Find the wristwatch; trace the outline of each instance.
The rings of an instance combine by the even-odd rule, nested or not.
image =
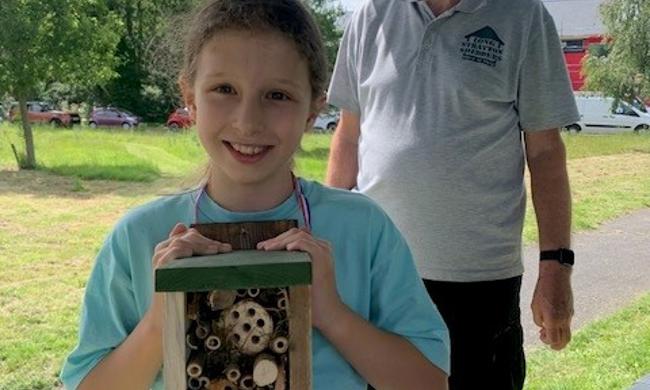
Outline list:
[[[557,261],[561,264],[570,267],[574,265],[574,253],[572,250],[565,248],[560,248],[556,250],[548,250],[540,252],[540,261],[551,260]]]

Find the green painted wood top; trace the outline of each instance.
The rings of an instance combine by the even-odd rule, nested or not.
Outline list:
[[[186,258],[175,260],[170,262],[155,271],[155,289],[159,292],[184,292],[207,291],[218,289],[234,289],[280,287],[311,284],[311,260],[308,254],[303,252],[274,251],[243,250],[224,254]]]

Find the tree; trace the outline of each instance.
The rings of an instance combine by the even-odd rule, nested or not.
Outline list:
[[[118,41],[121,24],[115,15],[109,12],[101,0],[2,0],[0,6],[0,85],[18,100],[21,115],[26,154],[24,161],[18,161],[21,168],[32,169],[36,168],[36,160],[32,129],[27,118],[27,102],[42,84],[55,81],[73,83],[80,87],[104,83],[114,76],[113,68],[115,61],[113,54]]]
[[[98,92],[99,99],[105,104],[116,105],[134,112],[148,120],[160,121],[177,102],[178,93],[176,87],[176,68],[166,67],[167,63],[174,63],[177,53],[166,49],[182,49],[182,41],[174,42],[179,36],[172,36],[169,43],[163,40],[169,35],[169,29],[178,27],[171,22],[179,20],[177,16],[189,13],[201,0],[107,0],[109,9],[118,14],[125,25],[116,51],[119,61],[116,71],[118,76]],[[173,81],[169,76],[173,74]]]
[[[340,5],[334,5],[331,0],[307,0],[307,4],[310,8],[320,28],[323,38],[331,71],[333,69],[338,51],[340,41],[343,33],[341,28],[344,11]]]
[[[596,47],[585,60],[585,72],[588,89],[597,90],[623,100],[630,101],[639,96],[650,96],[650,0],[611,0],[601,6],[601,14],[606,27],[608,40],[606,48]]]

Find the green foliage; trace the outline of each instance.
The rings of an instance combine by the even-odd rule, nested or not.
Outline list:
[[[609,95],[628,101],[635,97],[642,96],[650,96],[650,3],[646,0],[612,0],[603,4],[601,11],[609,40],[606,50],[600,49],[585,59],[585,71],[588,89],[601,91]]]
[[[121,28],[121,24],[116,15],[108,11],[102,1],[86,0],[53,0],[49,1],[29,0],[4,0],[0,6],[0,59],[0,86],[15,95],[23,94],[29,96],[33,93],[39,83],[55,81],[64,82],[73,82],[78,86],[94,86],[106,82],[114,75],[113,68],[115,64],[113,54]]]
[[[344,14],[343,8],[339,5],[334,5],[331,0],[307,0],[306,2],[312,11],[315,18],[319,26],[324,41],[328,59],[331,71],[335,63],[341,37],[343,32],[340,26],[341,19]]]

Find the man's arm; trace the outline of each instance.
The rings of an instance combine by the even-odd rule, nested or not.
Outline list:
[[[571,215],[571,199],[569,181],[566,166],[566,152],[558,128],[530,133],[525,133],[526,153],[531,179],[532,197],[538,224],[540,250],[552,250],[570,247]],[[558,350],[564,348],[571,339],[571,321],[573,314],[573,299],[571,285],[571,269],[555,261],[541,261],[539,267],[539,275],[531,306],[535,323],[541,327],[540,338],[543,342]]]
[[[358,115],[346,110],[342,110],[340,119],[331,143],[326,180],[326,184],[335,187],[350,189],[356,187],[356,182],[358,170],[358,145],[360,134],[360,121]]]

